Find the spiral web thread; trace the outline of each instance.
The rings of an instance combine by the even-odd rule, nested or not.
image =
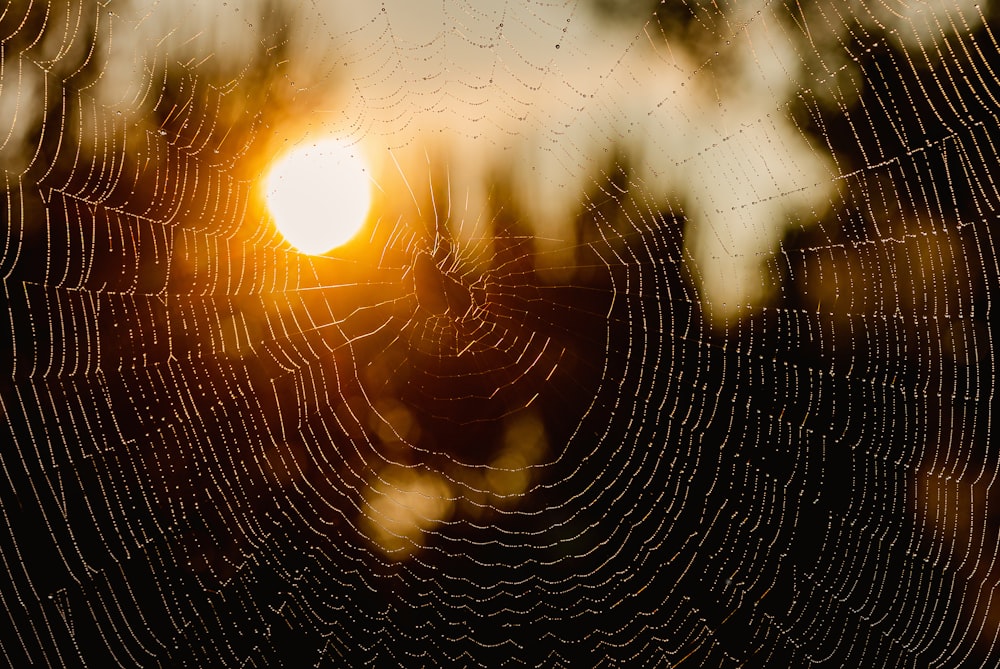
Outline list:
[[[2,431],[0,455],[0,653],[6,666],[996,666],[998,629],[993,427],[996,182],[1000,63],[993,2],[496,2],[386,3],[134,2],[10,2],[0,17],[0,163],[4,177]],[[376,203],[359,237],[326,255],[303,255],[284,241],[267,212],[259,186],[269,164],[291,146],[335,136],[368,159]]]

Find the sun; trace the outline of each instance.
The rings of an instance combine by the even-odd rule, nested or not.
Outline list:
[[[289,243],[297,249],[308,254],[321,254],[344,244],[357,234],[365,222],[371,203],[371,183],[366,165],[357,149],[336,140],[330,139],[301,146],[278,158],[269,172],[264,183],[266,201],[277,228]]]

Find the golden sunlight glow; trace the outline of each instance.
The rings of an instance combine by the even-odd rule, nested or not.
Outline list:
[[[278,229],[289,243],[302,252],[310,254],[322,254],[349,241],[363,226],[371,204],[371,186],[366,167],[356,147],[351,147],[335,140],[325,140],[299,147],[279,158],[271,169],[265,181],[265,193],[267,204]]]

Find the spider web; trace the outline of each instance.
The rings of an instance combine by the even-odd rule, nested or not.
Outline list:
[[[1000,277],[992,239],[998,203],[996,10],[990,2],[627,2],[611,0],[404,3],[212,2],[26,2],[9,2],[0,15],[0,165],[3,175],[0,539],[0,653],[8,666],[993,666],[998,662],[996,451],[991,444],[994,373],[992,297]],[[375,202],[361,234],[322,256],[297,252],[274,227],[260,185],[271,163],[290,148],[333,136],[367,160]]]

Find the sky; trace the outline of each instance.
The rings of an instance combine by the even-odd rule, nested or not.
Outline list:
[[[491,178],[501,172],[511,179],[521,212],[530,220],[543,266],[553,283],[571,280],[575,261],[573,225],[611,156],[624,155],[630,162],[632,189],[647,207],[684,214],[689,230],[685,243],[698,266],[703,299],[723,318],[767,297],[768,277],[761,272],[761,257],[772,252],[792,217],[817,218],[827,208],[837,185],[831,162],[811,146],[788,117],[784,104],[795,88],[797,55],[792,41],[748,7],[719,32],[729,34],[717,53],[695,54],[642,20],[610,21],[584,3],[329,3],[286,3],[290,26],[286,76],[293,99],[301,100],[301,117],[286,127],[273,129],[278,144],[332,135],[354,144],[369,157],[376,179],[401,194],[401,177],[420,183],[428,171],[446,165],[454,201],[459,206],[454,225],[465,238],[490,237]],[[136,2],[110,8],[115,14],[104,72],[95,89],[98,104],[138,120],[157,95],[151,72],[157,63],[182,63],[192,68],[217,67],[238,77],[249,53],[268,38],[275,24],[260,20],[271,5],[261,2]]]
[[[157,96],[156,68],[169,63],[245,77],[247,56],[273,40],[281,25],[289,28],[282,69],[295,110],[294,122],[273,129],[272,155],[285,144],[332,136],[359,147],[392,198],[405,197],[403,180],[422,182],[445,165],[456,208],[453,226],[466,239],[490,237],[491,184],[498,173],[511,179],[520,211],[531,223],[544,271],[554,283],[571,280],[577,260],[573,224],[613,156],[627,157],[631,191],[647,207],[685,217],[685,242],[707,313],[720,322],[767,302],[774,282],[763,265],[788,229],[821,219],[837,198],[842,178],[824,146],[814,146],[790,116],[789,105],[808,76],[810,92],[851,98],[852,63],[824,62],[825,71],[802,72],[802,36],[770,16],[767,2],[747,2],[729,9],[725,20],[686,41],[666,36],[644,17],[611,20],[583,2],[523,3],[497,2],[272,3],[261,0],[235,0],[227,2],[138,0],[109,6],[98,18],[97,34],[106,35],[101,76],[92,88],[97,123],[103,109],[126,115],[138,132]],[[905,46],[932,45],[934,37],[977,26],[982,16],[972,1],[819,5],[809,38],[820,47],[844,41],[846,16],[859,16],[871,26],[887,25]],[[22,62],[16,72],[4,72],[4,84],[18,93],[0,96],[0,127],[9,128],[0,156],[15,171],[26,159],[18,150],[26,142],[37,100],[46,94],[42,72]],[[55,11],[41,54],[56,61],[85,46],[85,40],[63,40],[84,25],[82,8]]]

